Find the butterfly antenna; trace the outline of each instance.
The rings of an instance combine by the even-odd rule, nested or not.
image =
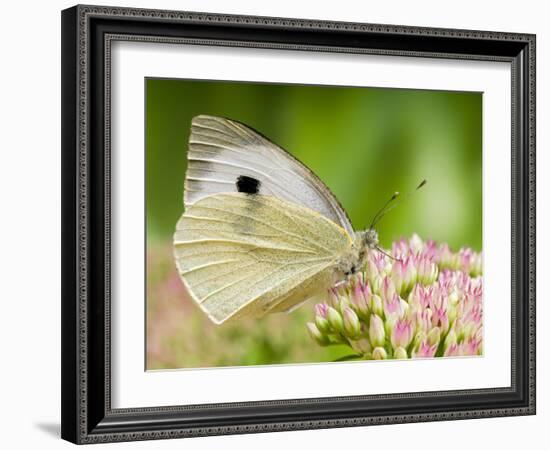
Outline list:
[[[372,229],[379,219],[378,219],[381,214],[383,214],[387,207],[394,201],[398,198],[400,194],[399,192],[395,192],[391,197],[379,210],[374,216],[370,226],[369,229]]]
[[[391,259],[395,261],[401,261],[401,259],[393,257],[393,256],[383,250],[378,246],[376,246],[375,249],[381,253],[385,255]]]
[[[371,226],[371,228],[377,224],[386,214],[392,210],[401,203],[407,199],[413,194],[427,184],[427,180],[424,179],[413,191],[409,192],[406,196],[402,197],[400,201],[391,205],[390,206],[390,202],[396,198],[395,194],[376,215]]]

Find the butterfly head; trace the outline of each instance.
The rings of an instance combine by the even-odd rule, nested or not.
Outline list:
[[[372,228],[370,228],[360,233],[363,246],[367,249],[372,249],[377,248],[377,247],[379,243],[378,234],[376,230]]]

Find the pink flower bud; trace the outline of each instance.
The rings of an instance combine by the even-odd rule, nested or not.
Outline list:
[[[352,305],[357,313],[363,317],[366,317],[368,314],[368,307],[367,300],[364,293],[365,291],[362,285],[358,283],[354,288],[353,293],[351,297],[351,301]]]
[[[413,337],[413,329],[412,325],[410,321],[406,319],[398,319],[393,327],[391,335],[391,342],[394,349],[398,347],[402,347],[406,348],[411,342]]]
[[[384,302],[384,314],[388,319],[391,317],[396,318],[400,318],[403,314],[403,310],[401,300],[399,296],[395,292],[392,298]]]
[[[386,276],[383,280],[381,288],[381,297],[383,301],[392,301],[396,293],[396,290],[394,284],[392,280],[389,276]]]
[[[437,349],[437,344],[435,345],[431,345],[431,346],[426,342],[422,342],[419,347],[418,351],[414,352],[413,357],[414,358],[425,358],[434,357]]]
[[[327,318],[328,306],[326,303],[319,303],[314,306],[315,313],[316,315],[326,319]]]
[[[481,354],[481,340],[479,340],[474,337],[472,337],[464,342],[462,345],[463,353],[464,355],[473,356]]]
[[[425,285],[429,285],[435,282],[437,278],[438,272],[437,266],[426,257],[421,257],[417,264],[417,278],[419,282]]]
[[[463,272],[468,273],[470,272],[470,268],[474,258],[474,252],[469,248],[461,248],[458,255],[459,267],[459,269]]]
[[[446,348],[444,352],[444,356],[448,357],[449,356],[460,356],[459,349],[459,347],[457,343],[452,343]]]
[[[396,258],[400,258],[408,254],[410,250],[409,245],[406,239],[403,238],[394,242],[392,245],[392,255]]]
[[[439,251],[438,258],[437,258],[440,266],[446,268],[450,268],[453,264],[453,255],[449,248],[448,244],[445,243],[440,246]]]
[[[394,262],[392,268],[391,275],[396,290],[400,295],[411,289],[416,281],[417,274],[414,262],[414,257],[410,255]]]

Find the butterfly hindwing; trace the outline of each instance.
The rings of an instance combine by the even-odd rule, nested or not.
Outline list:
[[[350,235],[354,231],[345,212],[327,186],[310,170],[287,152],[271,142],[260,134],[239,122],[219,117],[201,115],[193,118],[190,137],[184,199],[186,209],[202,198],[215,193],[232,192],[255,193],[271,196],[309,208],[318,212],[346,230]]]
[[[346,231],[315,211],[274,197],[258,194],[232,193],[221,193],[202,198],[191,205],[179,220],[174,238],[174,251],[178,270],[192,297],[216,324],[241,316],[261,316],[268,312],[279,310],[283,307],[287,309],[328,285],[337,258],[351,246],[351,238]]]

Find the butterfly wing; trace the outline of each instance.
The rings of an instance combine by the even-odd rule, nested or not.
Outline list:
[[[269,195],[313,209],[342,227],[351,235],[354,231],[347,215],[327,186],[310,170],[287,152],[245,125],[225,118],[201,115],[192,120],[188,157],[184,199],[186,208],[208,195],[224,192],[245,192]]]
[[[189,207],[179,220],[174,237],[174,252],[178,271],[193,299],[216,324],[241,316],[261,316],[271,311],[280,310],[282,305],[286,309],[330,285],[336,258],[351,247],[351,238],[346,231],[315,211],[270,196],[235,193],[221,193],[202,198]]]

